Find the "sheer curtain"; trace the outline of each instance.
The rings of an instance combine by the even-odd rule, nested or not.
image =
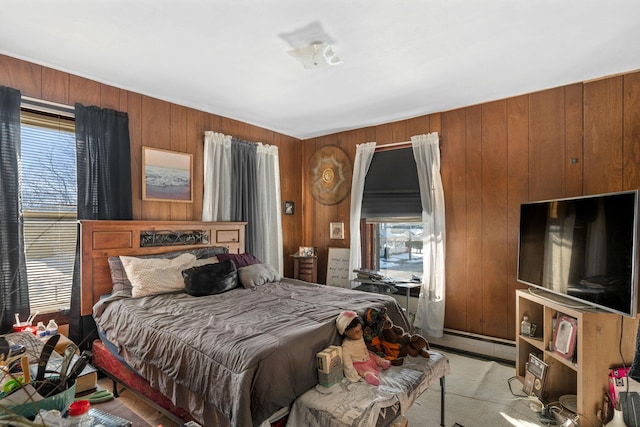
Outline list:
[[[261,259],[278,270],[282,276],[284,267],[283,254],[283,241],[281,215],[281,195],[279,161],[279,152],[277,146],[258,143],[257,154],[257,166],[258,206],[260,206],[260,215],[258,219],[258,229],[263,230],[262,237],[263,254]]]
[[[21,134],[20,127],[20,113],[21,93],[17,90],[0,86],[0,243],[2,247],[0,257],[0,333],[11,332],[14,321],[14,314],[18,313],[23,321],[30,312],[23,230],[21,192],[20,163]]]
[[[411,137],[418,175],[422,205],[423,235],[423,279],[414,326],[420,328],[425,335],[433,337],[442,337],[444,327],[445,293],[445,216],[444,194],[440,172],[440,156],[438,136],[436,132],[425,135],[420,135]]]
[[[204,175],[205,189],[203,197],[203,220],[208,221],[230,221],[231,191],[231,184],[232,180],[231,171],[231,136],[227,136],[220,133],[210,131],[206,131],[204,143]]]
[[[77,219],[100,220],[132,220],[131,164],[128,119],[127,113],[92,106],[86,107],[80,104],[75,104],[76,128],[76,145],[78,194],[77,199]],[[80,316],[81,303],[79,270],[79,238],[78,240],[72,287],[69,337],[82,348],[88,348],[97,334],[92,316]]]
[[[352,177],[350,215],[350,243],[349,268],[350,288],[351,282],[355,277],[353,270],[362,267],[361,250],[360,221],[361,217],[362,201],[365,182],[365,178],[375,151],[376,144],[375,141],[357,145]]]
[[[208,130],[205,134],[203,221],[247,221],[247,228],[245,250],[277,269],[283,274],[283,245],[280,200],[279,158],[277,147],[263,144],[244,141]]]

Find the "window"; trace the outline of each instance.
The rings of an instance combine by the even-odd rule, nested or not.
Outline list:
[[[73,120],[57,115],[24,110],[21,114],[21,145],[22,199],[24,218],[24,235],[30,304],[32,312],[38,311],[42,313],[58,311],[69,307],[77,237],[76,204],[77,198],[75,140],[75,128]]]
[[[415,218],[395,218],[376,222],[366,221],[372,226],[367,229],[371,230],[372,238],[368,239],[375,248],[372,259],[373,264],[372,269],[377,270],[388,277],[407,280],[411,280],[413,275],[422,277],[423,269],[422,241],[423,231],[423,225],[420,219]]]
[[[391,150],[375,152],[365,179],[362,207],[362,217],[365,223],[362,229],[363,243],[363,266],[380,272],[388,277],[409,280],[415,275],[421,278],[423,271],[422,244],[423,226],[421,218],[422,208],[417,170],[412,148],[401,148]]]

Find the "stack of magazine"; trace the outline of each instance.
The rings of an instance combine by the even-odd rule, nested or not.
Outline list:
[[[377,281],[383,281],[385,280],[385,276],[379,272],[374,270],[366,269],[361,269],[354,269],[354,271],[357,275],[357,278],[366,280]]]

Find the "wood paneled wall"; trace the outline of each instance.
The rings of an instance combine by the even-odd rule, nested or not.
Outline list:
[[[339,145],[354,160],[356,144],[373,141],[380,145],[409,140],[412,135],[436,131],[440,134],[441,154],[441,173],[445,192],[447,235],[446,284],[447,288],[445,327],[500,338],[513,339],[515,335],[515,289],[523,287],[516,282],[519,209],[521,202],[640,188],[640,73],[636,72],[585,83],[578,83],[548,90],[397,122],[305,140],[302,153],[305,166],[314,151],[324,145]],[[326,279],[327,246],[349,247],[349,232],[344,240],[330,240],[328,234],[329,222],[339,221],[349,225],[349,198],[334,206],[325,206],[315,201],[303,184],[304,215],[303,219],[304,245],[319,247],[319,282]]]
[[[520,202],[640,188],[640,76],[638,72],[571,85],[440,113],[335,134],[302,141],[248,124],[163,101],[6,56],[0,55],[0,84],[20,89],[24,95],[69,105],[79,102],[129,112],[131,137],[134,219],[183,220],[201,220],[203,131],[213,130],[248,140],[279,146],[282,199],[295,202],[295,216],[283,215],[285,275],[292,276],[293,266],[290,256],[301,246],[315,246],[319,252],[318,281],[325,283],[328,247],[349,247],[350,196],[335,205],[322,205],[314,200],[305,182],[305,170],[314,151],[325,145],[338,145],[353,161],[357,144],[374,141],[379,145],[409,140],[411,136],[436,131],[441,137],[441,171],[445,193],[447,226],[446,309],[445,327],[501,338],[513,339],[515,335],[515,289],[521,287],[516,281],[516,269],[519,211]],[[141,201],[141,146],[148,146],[192,153],[194,157],[194,204]],[[345,240],[329,239],[329,222],[345,222]]]
[[[297,251],[302,235],[302,195],[301,182],[302,168],[299,161],[302,152],[300,140],[238,121],[182,106],[111,86],[0,54],[0,85],[20,89],[21,95],[67,105],[78,103],[128,112],[131,144],[133,205],[134,219],[145,220],[202,220],[203,184],[203,146],[204,132],[210,130],[234,136],[246,140],[279,146],[282,200],[294,201],[296,208],[295,215],[283,215],[285,270],[285,275],[291,276],[293,272],[293,262],[288,255]],[[141,167],[142,145],[193,154],[194,202],[188,203],[142,201],[141,194]]]

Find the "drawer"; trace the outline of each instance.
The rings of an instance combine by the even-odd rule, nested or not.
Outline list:
[[[300,272],[297,279],[309,282],[315,282],[315,280],[314,276],[311,271],[308,273]]]
[[[315,259],[299,259],[299,266],[301,269],[306,268],[313,268],[315,264]]]
[[[228,243],[239,242],[240,238],[239,234],[239,230],[216,230],[216,237],[215,241],[218,243]]]

